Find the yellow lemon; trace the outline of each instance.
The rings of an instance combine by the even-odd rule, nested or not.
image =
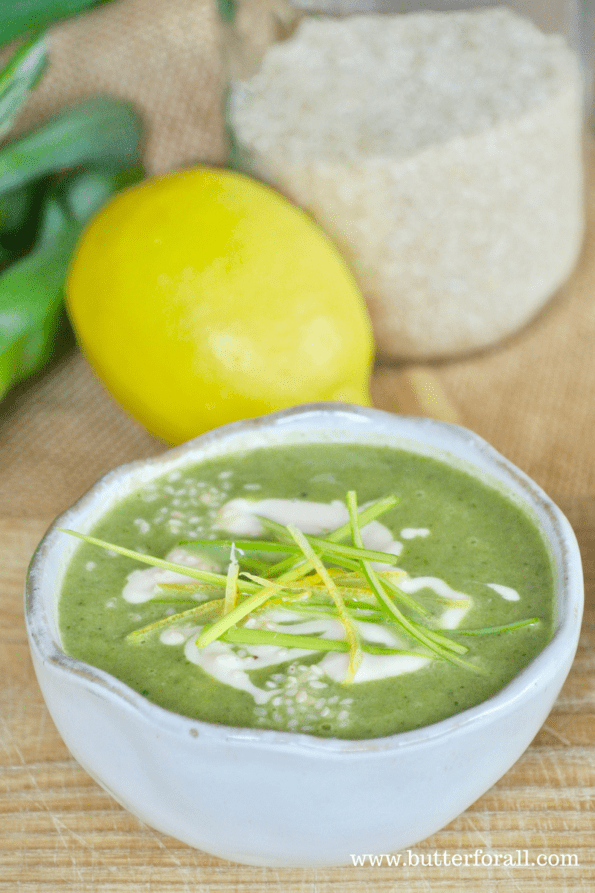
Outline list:
[[[372,331],[367,311],[353,278],[336,249],[309,216],[267,186],[238,173],[210,168],[191,168],[149,180],[119,194],[105,206],[86,228],[75,252],[67,283],[67,306],[80,344],[101,380],[123,407],[150,431],[169,443],[179,443],[221,424],[305,402],[333,400],[369,404],[368,387],[373,355]]]

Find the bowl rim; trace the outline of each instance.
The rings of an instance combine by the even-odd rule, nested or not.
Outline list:
[[[344,403],[327,402],[303,404],[250,419],[229,423],[154,456],[122,464],[103,475],[49,526],[32,556],[25,583],[25,620],[30,649],[37,657],[41,666],[75,678],[88,691],[112,700],[165,732],[222,742],[234,741],[245,745],[306,752],[315,756],[370,753],[377,753],[422,745],[471,725],[487,723],[497,714],[504,714],[529,695],[537,684],[545,685],[556,676],[560,664],[570,666],[576,650],[581,625],[584,596],[581,559],[576,538],[566,517],[536,482],[477,434],[462,426],[425,417],[398,415],[381,410]],[[98,488],[106,489],[138,470],[175,462],[196,448],[218,443],[236,434],[281,426],[284,422],[305,421],[313,416],[344,417],[352,423],[379,422],[390,417],[392,424],[435,429],[463,439],[493,465],[498,467],[523,491],[525,508],[530,508],[534,521],[539,522],[534,506],[547,514],[560,548],[561,571],[558,581],[558,592],[566,596],[557,602],[562,608],[552,637],[539,654],[501,690],[478,704],[450,717],[419,728],[378,738],[364,739],[321,738],[307,733],[230,726],[191,718],[155,704],[109,673],[66,654],[51,633],[46,615],[41,581],[44,565],[62,535],[58,529],[93,502]],[[472,471],[474,462],[452,455],[462,466]],[[552,554],[551,539],[542,528],[542,535]],[[437,454],[449,455],[449,450],[434,448]],[[505,490],[511,488],[492,475]],[[412,438],[402,434],[403,440]]]

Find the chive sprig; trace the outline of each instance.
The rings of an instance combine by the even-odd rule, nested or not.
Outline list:
[[[259,517],[272,540],[185,540],[180,545],[204,551],[205,555],[227,564],[226,574],[192,567],[142,553],[72,530],[62,530],[84,541],[148,565],[158,567],[191,577],[193,583],[163,583],[154,601],[171,607],[191,604],[129,634],[130,641],[174,625],[201,626],[195,642],[199,650],[218,640],[243,645],[274,645],[316,652],[348,652],[349,660],[345,682],[353,681],[364,654],[387,655],[406,654],[448,661],[473,672],[484,672],[478,664],[464,657],[469,647],[451,637],[453,633],[466,637],[490,635],[517,630],[540,622],[538,617],[480,629],[458,629],[449,635],[439,627],[427,607],[400,588],[398,581],[407,575],[396,567],[397,555],[364,546],[362,528],[397,505],[398,496],[386,496],[360,509],[355,491],[348,491],[346,501],[350,520],[324,537],[307,535],[296,527]],[[247,619],[273,609],[285,609],[298,615],[338,619],[344,631],[344,639],[273,630],[246,625]],[[389,647],[364,641],[357,620],[381,624],[412,644],[413,648]],[[205,600],[195,605],[197,596]]]

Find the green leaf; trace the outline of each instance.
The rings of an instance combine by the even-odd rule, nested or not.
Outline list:
[[[36,35],[25,43],[15,54],[0,73],[0,140],[7,134],[23,107],[30,93],[44,72],[47,65],[47,43],[45,35]]]
[[[96,168],[88,168],[69,178],[62,186],[61,191],[68,209],[74,220],[81,224],[85,223],[114,195],[124,187],[141,181],[146,176],[142,166],[137,165],[129,169],[121,171],[114,171]]]
[[[63,284],[71,253],[79,231],[56,198],[50,198],[45,207],[40,238],[32,252],[11,265],[0,274],[0,399],[13,384],[33,374],[45,364],[54,351],[60,330],[64,323]]]
[[[32,250],[6,268],[0,275],[0,400],[11,387],[43,368],[65,339],[68,329],[64,307],[64,284],[73,251],[83,225],[117,189],[119,184],[128,173],[96,170],[84,170],[65,179],[58,188],[48,190],[42,209],[40,234]],[[134,167],[134,177],[140,176],[140,168]]]
[[[0,193],[14,189],[52,173],[84,166],[98,166],[105,170],[117,171],[138,164],[141,152],[143,133],[140,118],[128,103],[107,96],[99,96],[90,98],[58,114],[44,125],[3,147],[0,151]]]
[[[0,194],[0,232],[5,240],[8,236],[22,236],[22,229],[35,222],[35,215],[33,211],[34,198],[37,191],[31,183],[22,187]]]
[[[58,20],[75,15],[108,0],[2,0],[0,7],[0,45],[6,43],[23,34],[45,27]]]

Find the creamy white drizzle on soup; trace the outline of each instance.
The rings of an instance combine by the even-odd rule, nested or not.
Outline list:
[[[553,620],[553,570],[546,546],[534,522],[506,495],[442,461],[387,447],[344,444],[305,444],[243,452],[208,461],[159,478],[120,503],[91,531],[93,536],[116,547],[167,561],[174,567],[156,565],[83,541],[67,570],[60,601],[60,628],[65,652],[114,675],[157,704],[194,718],[234,726],[269,728],[343,738],[374,738],[426,725],[471,707],[501,689],[541,650],[551,636]]]

